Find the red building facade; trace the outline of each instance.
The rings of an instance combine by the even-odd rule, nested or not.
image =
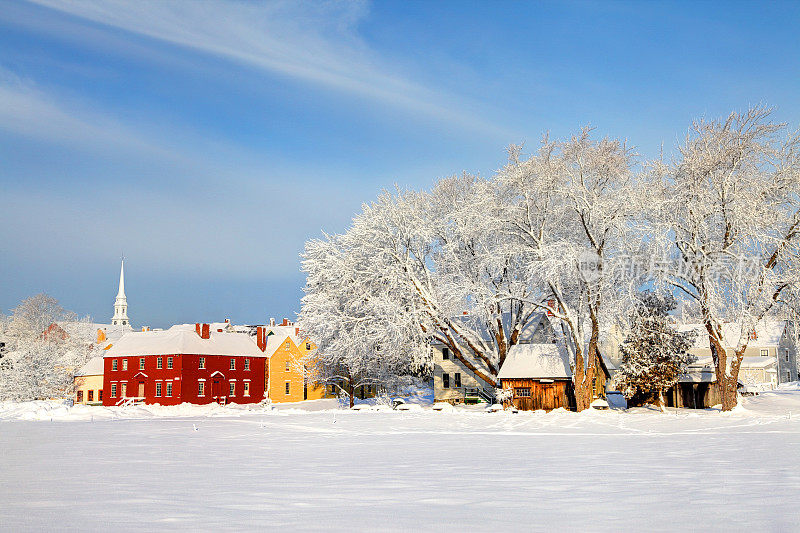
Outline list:
[[[176,326],[165,331],[132,332],[125,335],[115,343],[104,357],[104,392],[103,405],[113,406],[131,399],[149,404],[174,405],[186,402],[195,404],[222,403],[258,403],[264,399],[268,360],[264,353],[266,342],[264,329],[259,327],[255,341],[246,333],[210,332],[208,324],[196,324],[194,329],[189,326]]]

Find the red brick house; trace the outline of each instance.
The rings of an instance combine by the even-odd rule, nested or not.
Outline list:
[[[257,403],[265,399],[265,381],[268,359],[265,354],[266,340],[264,328],[258,327],[255,341],[250,335],[220,330],[212,332],[209,324],[176,325],[167,330],[134,332],[125,333],[104,355],[103,389],[103,406],[113,406],[128,401],[167,405],[184,403],[207,404],[212,402],[225,403]]]

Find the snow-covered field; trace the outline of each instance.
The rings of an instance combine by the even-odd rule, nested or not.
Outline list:
[[[645,530],[704,529],[788,531],[800,528],[800,389],[796,386],[746,399],[734,413],[681,410],[663,414],[643,409],[620,412],[486,413],[471,409],[445,411],[341,411],[324,401],[266,411],[231,407],[66,408],[55,403],[0,404],[0,529],[11,531],[74,530],[367,530],[560,529]]]

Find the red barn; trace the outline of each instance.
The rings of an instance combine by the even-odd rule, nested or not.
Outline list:
[[[113,406],[128,401],[144,402],[150,404],[174,405],[186,402],[195,404],[220,403],[257,403],[265,399],[265,379],[268,362],[265,352],[266,340],[264,328],[258,328],[255,342],[250,335],[219,330],[211,333],[209,324],[179,325],[163,331],[130,332],[125,334],[104,355],[103,406]]]

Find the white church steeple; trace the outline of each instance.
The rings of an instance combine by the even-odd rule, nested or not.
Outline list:
[[[114,309],[114,315],[112,318],[112,325],[126,326],[130,327],[130,322],[127,313],[127,301],[124,288],[124,257],[122,258],[118,293],[115,300]]]

